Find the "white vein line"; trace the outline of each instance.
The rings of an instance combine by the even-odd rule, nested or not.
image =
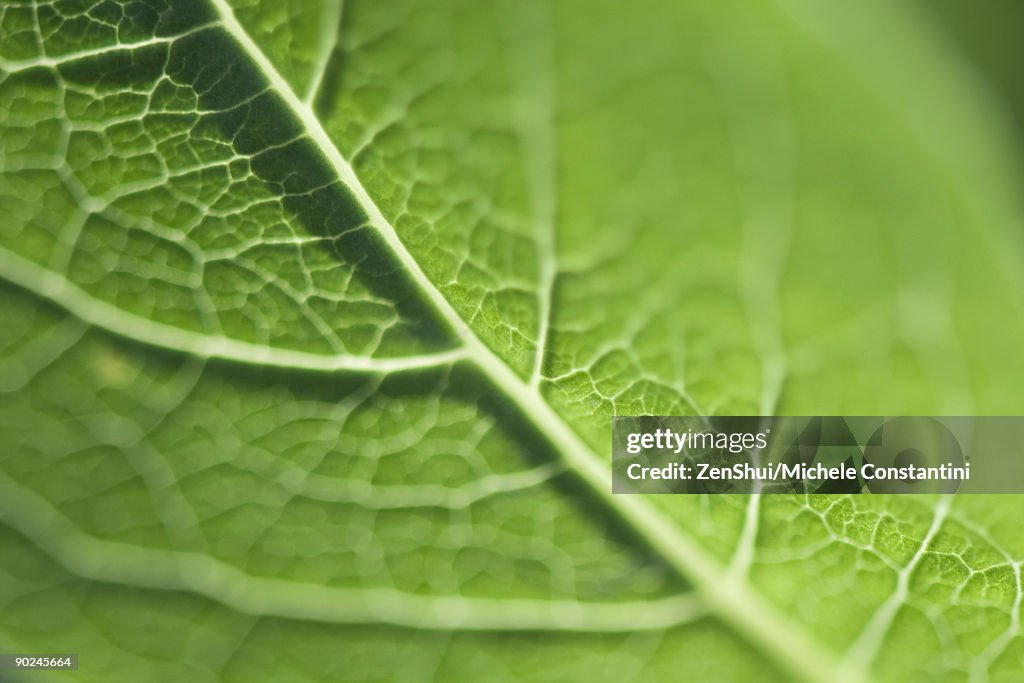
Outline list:
[[[222,359],[246,364],[310,370],[381,373],[421,369],[451,365],[464,357],[462,348],[432,354],[387,358],[373,358],[361,356],[317,354],[248,342],[223,336],[184,329],[136,315],[91,295],[62,275],[0,247],[0,277],[52,301],[82,321],[113,333],[148,345],[186,353],[204,359]]]
[[[286,482],[280,483],[294,494],[326,502],[357,504],[368,509],[437,508],[456,510],[467,509],[475,503],[494,495],[512,493],[536,487],[548,482],[562,471],[552,463],[527,470],[508,474],[493,474],[473,479],[470,483],[456,487],[423,484],[376,486],[360,480],[346,481],[339,485],[337,478],[314,474],[307,477],[303,484],[289,487]]]
[[[303,101],[308,107],[312,105],[321,88],[327,70],[338,43],[343,9],[343,0],[329,0],[325,3],[326,7],[325,15],[321,19],[323,23],[320,39],[320,54],[318,58]]]
[[[861,671],[870,666],[880,649],[883,641],[900,609],[906,602],[909,596],[909,583],[915,569],[927,552],[934,538],[941,528],[947,516],[952,502],[952,496],[945,495],[937,502],[930,526],[913,557],[898,573],[895,590],[877,610],[846,654],[841,664],[842,671]]]
[[[131,43],[123,43],[111,45],[55,56],[45,56],[22,60],[8,60],[0,57],[0,69],[10,72],[17,72],[39,67],[47,67],[51,68],[92,57],[137,50],[156,45],[168,45],[180,39],[195,34],[216,24],[208,23],[196,26],[183,33],[169,36],[157,37]]]
[[[743,527],[735,550],[729,563],[728,572],[736,579],[745,579],[753,562],[759,532],[763,483],[761,479],[756,479],[748,498]],[[755,449],[752,453],[752,464],[756,467],[761,465],[761,449]],[[765,416],[773,414],[776,407],[776,400],[762,407],[766,409]],[[766,419],[761,421],[759,429],[763,432],[769,421]]]
[[[729,562],[728,573],[735,580],[745,580],[752,564],[755,553],[760,523],[762,489],[763,485],[761,479],[757,479],[753,484],[752,490],[748,497],[743,526],[736,547]],[[755,467],[760,466],[761,449],[754,449],[752,463]]]
[[[834,677],[837,663],[834,656],[743,582],[724,580],[722,566],[650,502],[639,496],[611,494],[611,472],[606,462],[594,453],[545,401],[539,393],[531,387],[475,335],[423,271],[337,149],[308,105],[304,104],[238,22],[226,0],[211,0],[229,33],[236,39],[306,128],[339,177],[367,213],[369,220],[420,290],[465,343],[467,355],[559,451],[567,463],[604,503],[637,531],[675,570],[692,582],[707,605],[740,634],[801,680],[818,683],[845,683],[860,680],[854,673],[846,679]]]
[[[755,490],[748,495],[748,502],[745,512],[744,523],[740,537],[737,543],[737,547],[732,556],[728,569],[729,573],[736,579],[745,579],[753,562],[759,528],[761,497],[761,481],[757,480],[754,485]]]
[[[199,553],[148,548],[100,539],[84,533],[43,498],[5,476],[0,476],[0,520],[26,537],[73,575],[84,579],[159,590],[193,592],[244,614],[276,616],[330,623],[386,623],[420,629],[447,630],[531,630],[597,632],[628,632],[636,630],[660,630],[698,619],[704,612],[692,595],[608,603],[558,599],[482,598],[456,595],[427,596],[386,588],[346,588],[249,575],[232,565]]]
[[[986,529],[977,525],[970,520],[962,516],[951,514],[951,518],[977,536],[991,548],[1004,557],[1006,564],[1014,572],[1015,593],[1014,600],[1010,610],[1010,620],[1007,628],[970,662],[968,679],[970,683],[987,683],[989,670],[1012,642],[1021,634],[1021,610],[1024,599],[1021,573],[1024,562],[1016,560]]]
[[[1021,583],[1021,563],[1009,560],[1014,573],[1016,591],[1010,614],[1010,622],[1005,630],[984,650],[974,658],[969,667],[969,683],[986,683],[989,679],[988,672],[992,666],[1021,633],[1020,613],[1024,596]]]
[[[793,232],[793,199],[795,183],[793,115],[787,96],[784,122],[767,124],[748,112],[729,108],[736,182],[745,186],[742,239],[745,247],[742,253],[758,255],[741,269],[741,288],[762,361],[762,386],[759,408],[761,416],[775,415],[786,370],[786,363],[781,322],[779,285],[784,271],[785,258]],[[749,499],[740,539],[730,565],[730,571],[746,576],[753,561],[760,521],[762,480],[756,480]],[[779,56],[775,51],[763,51],[760,62],[762,71],[751,78],[768,79],[774,88],[789,94],[787,78]],[[737,100],[724,91],[721,99],[730,103]],[[755,466],[760,464],[760,450],[754,453]],[[730,79],[719,76],[718,82],[724,85]]]

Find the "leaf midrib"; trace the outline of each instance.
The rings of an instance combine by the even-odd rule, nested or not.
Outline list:
[[[311,107],[302,101],[239,22],[226,0],[210,0],[228,33],[235,39],[300,121],[304,129],[367,214],[368,219],[434,309],[452,328],[469,358],[499,390],[503,390],[519,410],[563,457],[570,468],[618,515],[646,541],[680,574],[694,585],[711,610],[790,672],[807,681],[836,681],[837,660],[817,642],[757,595],[742,578],[726,578],[722,567],[695,542],[640,496],[613,496],[607,466],[557,414],[535,386],[527,384],[501,358],[481,341],[420,267],[317,119]]]

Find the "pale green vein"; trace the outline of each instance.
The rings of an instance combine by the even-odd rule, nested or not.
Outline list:
[[[517,66],[525,72],[531,87],[531,97],[518,118],[519,134],[523,141],[525,170],[528,179],[532,221],[534,229],[538,263],[537,304],[538,332],[530,379],[531,386],[536,388],[543,380],[543,367],[549,342],[555,284],[558,276],[557,247],[555,240],[557,215],[556,102],[556,57],[551,36],[545,36],[543,40],[537,39],[538,47],[516,60]],[[550,16],[544,16],[543,25],[549,26],[552,20]],[[552,8],[538,5],[538,11],[551,12]]]
[[[1024,603],[1024,587],[1022,587],[1022,568],[1024,561],[1015,559],[985,528],[980,527],[964,517],[951,513],[950,518],[966,528],[972,533],[978,536],[989,546],[1003,557],[1013,572],[1015,589],[1014,600],[1010,608],[1010,618],[1006,629],[1000,634],[979,654],[971,662],[968,670],[970,683],[986,683],[990,680],[988,673],[993,664],[1004,654],[1012,642],[1021,635],[1021,610]]]
[[[377,486],[362,481],[352,480],[340,481],[336,478],[315,474],[307,476],[302,484],[289,486],[285,477],[280,477],[282,485],[295,494],[326,502],[356,504],[369,509],[436,508],[457,510],[465,509],[482,500],[495,495],[520,491],[540,486],[560,472],[560,468],[553,465],[543,465],[532,469],[508,474],[494,474],[477,478],[460,487],[418,484],[414,486],[389,485]]]
[[[40,67],[52,68],[77,61],[94,57],[98,57],[110,54],[130,52],[158,45],[168,45],[180,39],[196,33],[215,25],[211,22],[193,27],[187,31],[179,34],[162,37],[156,37],[146,40],[129,43],[119,43],[97,48],[81,50],[56,56],[44,56],[21,60],[10,60],[0,57],[0,70],[14,73]]]
[[[421,355],[387,358],[376,358],[360,356],[318,354],[248,342],[224,336],[187,330],[139,316],[93,296],[60,274],[0,247],[0,276],[54,302],[80,320],[123,337],[149,345],[185,353],[204,359],[219,359],[252,365],[324,371],[346,371],[370,373],[385,373],[448,366],[461,360],[466,354],[461,349]]]
[[[414,594],[387,588],[346,588],[249,575],[236,567],[203,554],[146,548],[96,538],[84,533],[43,498],[6,477],[0,475],[0,520],[25,536],[73,575],[86,579],[158,590],[193,592],[241,613],[344,624],[379,622],[420,629],[441,630],[532,630],[589,632],[626,632],[638,630],[662,630],[701,618],[703,609],[691,595],[652,600],[601,603],[554,599],[490,598]]]
[[[340,33],[339,29],[343,10],[343,0],[327,0],[324,4],[324,14],[321,18],[320,52],[318,60],[314,67],[308,88],[303,100],[308,105],[312,106],[322,86],[323,80],[330,65],[331,58],[335,51]]]
[[[842,670],[859,673],[871,664],[878,652],[899,610],[907,601],[910,589],[909,584],[915,570],[930,548],[932,541],[941,528],[948,514],[953,499],[947,495],[940,498],[935,508],[932,521],[916,552],[902,569],[898,572],[896,586],[889,598],[881,604],[848,651],[842,664]]]

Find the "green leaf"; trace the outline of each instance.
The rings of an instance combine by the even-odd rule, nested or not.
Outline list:
[[[326,3],[264,0],[6,1],[0,8],[0,347],[0,650],[80,653],[79,680],[310,681],[441,680],[1012,681],[1024,670],[1020,622],[1023,545],[1016,497],[611,496],[608,464],[612,414],[1010,414],[1024,410],[1020,149],[998,104],[923,14],[879,0],[841,6],[798,0],[745,3],[480,2],[467,0]]]

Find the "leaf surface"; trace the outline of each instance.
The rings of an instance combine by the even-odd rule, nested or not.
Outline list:
[[[0,630],[6,651],[79,651],[82,680],[793,680],[1014,680],[1024,665],[1019,632],[1021,539],[1014,497],[612,497],[607,462],[612,414],[1010,414],[1022,411],[1020,173],[1000,111],[924,17],[881,1],[825,11],[811,2],[684,4],[445,2],[152,2],[7,2],[0,9],[0,429],[8,446],[0,471]]]

